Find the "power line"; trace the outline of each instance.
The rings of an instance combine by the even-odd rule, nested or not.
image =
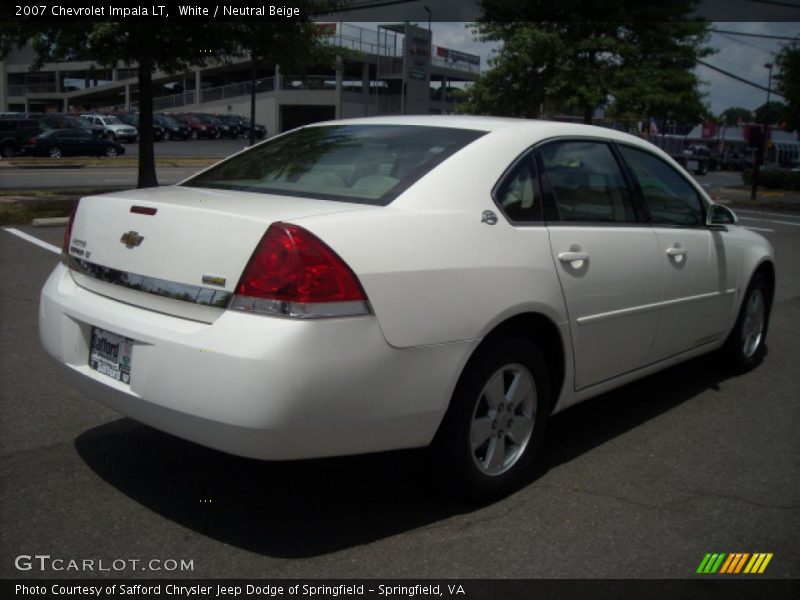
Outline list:
[[[706,62],[698,59],[698,63],[706,67],[725,75],[738,81],[759,89],[784,98],[784,96],[778,92],[760,84],[750,81]]]
[[[408,4],[423,1],[421,0],[369,0],[359,3],[350,4],[337,8],[333,13],[339,13],[357,11],[396,5]]]
[[[763,34],[746,33],[729,30],[725,30],[712,28],[708,30],[715,33],[724,34],[737,35],[737,36],[761,38],[789,41],[800,41],[800,38],[796,37],[779,36]]]
[[[770,50],[742,40],[737,40],[737,39],[726,34],[721,34],[720,32],[720,36],[733,42],[766,52],[774,56],[777,56],[777,52]]]
[[[749,0],[750,2],[755,3],[771,5],[783,7],[796,9],[800,9],[800,5],[792,3],[775,0]]]

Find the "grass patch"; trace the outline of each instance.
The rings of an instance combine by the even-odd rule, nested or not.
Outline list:
[[[68,217],[78,202],[79,196],[70,199],[44,200],[7,203],[0,204],[0,225],[17,225],[28,224],[35,218]]]

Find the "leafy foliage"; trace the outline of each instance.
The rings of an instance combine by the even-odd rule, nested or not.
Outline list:
[[[756,109],[754,114],[756,122],[760,123],[775,124],[780,124],[786,121],[789,117],[787,107],[784,103],[776,101],[771,101],[760,106]]]
[[[720,118],[727,126],[735,126],[740,123],[746,123],[753,122],[754,118],[752,111],[741,107],[730,107],[721,113]]]
[[[776,58],[775,63],[778,71],[774,78],[777,90],[783,95],[787,106],[786,118],[789,129],[800,130],[800,42],[794,42],[791,44],[784,46]]]
[[[588,123],[595,108],[613,102],[616,113],[683,121],[695,121],[706,113],[697,77],[692,71],[697,59],[713,52],[704,46],[709,24],[700,20],[689,20],[688,15],[696,4],[696,0],[679,0],[667,4],[629,0],[599,0],[591,3],[583,0],[566,0],[555,7],[540,0],[481,0],[484,18],[475,25],[475,32],[482,41],[502,41],[502,47],[490,61],[492,69],[480,77],[470,91],[470,98],[464,109],[469,112],[531,117],[560,111],[579,112]],[[547,13],[551,19],[554,12],[559,21],[540,22],[536,16]]]

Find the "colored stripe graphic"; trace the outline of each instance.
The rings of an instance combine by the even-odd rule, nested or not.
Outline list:
[[[773,557],[773,553],[755,553],[745,569],[743,573],[756,574],[763,573],[766,567]]]
[[[726,553],[714,553],[712,554],[706,554],[704,558],[701,562],[696,572],[699,573],[710,574],[716,573],[722,564],[726,556]]]
[[[738,573],[744,565],[749,553],[731,553],[723,565],[719,572],[722,574],[731,574]]]
[[[706,553],[696,571],[699,574],[737,574],[741,573],[750,574],[762,574],[773,557],[773,553]]]

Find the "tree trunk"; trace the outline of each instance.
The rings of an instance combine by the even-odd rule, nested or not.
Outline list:
[[[138,131],[139,145],[138,177],[137,184],[138,188],[154,187],[158,186],[155,166],[153,125],[153,97],[152,74],[152,63],[148,58],[142,57],[139,62],[138,69],[139,103],[139,127]]]
[[[585,106],[584,109],[584,119],[583,119],[585,124],[591,125],[593,121],[594,108],[591,106]]]

